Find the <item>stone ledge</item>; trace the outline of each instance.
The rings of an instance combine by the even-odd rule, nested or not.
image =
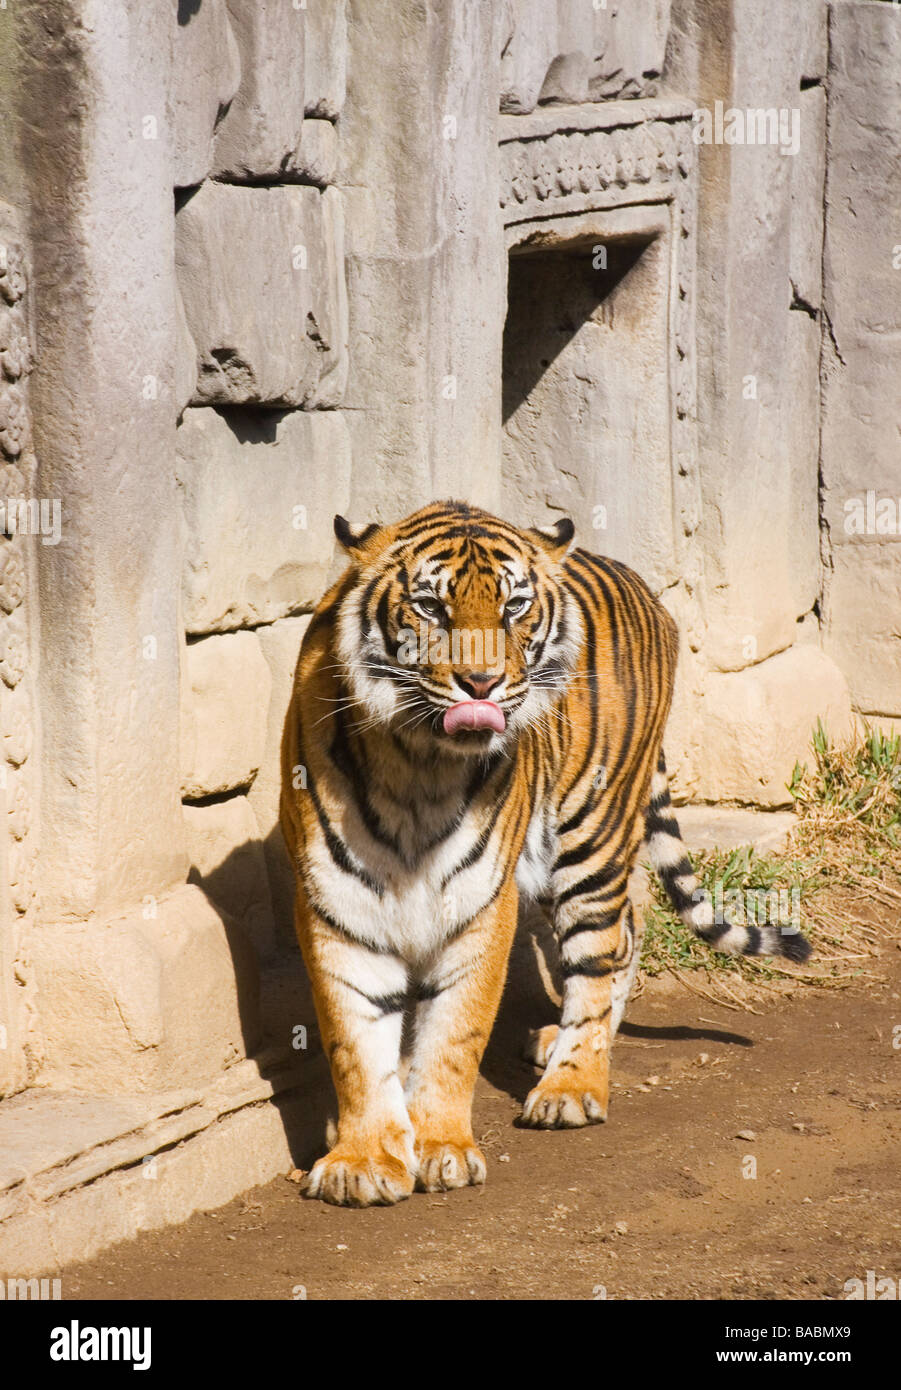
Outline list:
[[[499,143],[546,138],[551,135],[571,131],[589,131],[631,126],[654,120],[670,121],[690,119],[695,106],[693,102],[680,98],[646,99],[573,104],[545,105],[527,114],[504,114],[499,119]]]
[[[692,853],[716,849],[730,850],[750,843],[759,853],[781,851],[798,820],[793,811],[760,811],[738,808],[688,804],[674,809],[685,844]]]
[[[68,1092],[29,1091],[0,1104],[0,1276],[31,1277],[53,1271],[140,1232],[183,1221],[195,1211],[213,1209],[252,1186],[268,1181],[293,1167],[287,1113],[311,1109],[296,1069],[272,1053],[238,1064],[205,1088],[142,1096],[110,1097]],[[318,1073],[303,1080],[320,1082],[322,1055],[309,1058]]]

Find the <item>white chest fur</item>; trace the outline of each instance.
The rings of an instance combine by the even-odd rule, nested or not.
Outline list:
[[[405,808],[394,806],[394,815],[379,816],[379,828],[392,843],[380,839],[355,805],[345,805],[339,832],[349,862],[346,868],[337,864],[323,836],[308,845],[307,872],[315,898],[332,919],[356,936],[360,936],[416,965],[428,960],[440,947],[491,900],[503,877],[505,867],[499,860],[499,834],[496,829],[476,856],[485,824],[484,809],[474,808],[454,824],[455,817],[440,803],[417,804],[414,797]]]

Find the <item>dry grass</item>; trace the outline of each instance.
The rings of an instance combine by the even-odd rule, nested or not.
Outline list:
[[[734,958],[709,950],[676,917],[652,872],[650,876],[655,902],[647,911],[642,973],[646,978],[668,973],[692,991],[726,1007],[757,1012],[755,1006],[776,994],[790,994],[800,987],[839,988],[881,978],[879,954],[901,942],[901,733],[891,738],[871,728],[851,743],[834,747],[820,723],[811,738],[812,762],[795,767],[789,788],[799,819],[786,847],[778,853],[759,854],[750,846],[695,856],[697,875],[712,897],[719,891],[727,912],[741,919],[732,909],[739,899],[759,922],[774,920],[773,908],[789,909],[815,949],[812,959],[804,966],[769,958]]]

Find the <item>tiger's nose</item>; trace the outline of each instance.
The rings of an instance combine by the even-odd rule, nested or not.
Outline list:
[[[457,684],[476,700],[488,699],[490,693],[503,681],[503,674],[495,675],[488,673],[467,672],[454,672]]]

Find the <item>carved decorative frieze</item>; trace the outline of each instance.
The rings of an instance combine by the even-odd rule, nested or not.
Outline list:
[[[689,536],[698,524],[700,499],[696,465],[695,252],[696,149],[692,136],[691,105],[674,98],[541,107],[526,116],[506,115],[500,121],[501,210],[511,242],[517,242],[520,223],[534,230],[552,224],[559,235],[568,217],[584,219],[584,214],[646,204],[669,205],[673,251],[668,344],[660,344],[667,354],[671,395],[671,449],[674,489],[681,533]]]
[[[695,159],[688,110],[679,103],[649,101],[560,108],[546,107],[530,117],[504,117],[501,122],[501,205],[508,221],[534,215],[540,208],[554,216],[557,202],[564,201],[566,211],[615,206],[625,202],[669,200],[677,196],[677,184],[689,176]]]
[[[501,204],[505,209],[520,206],[536,199],[543,203],[580,194],[611,193],[611,202],[623,201],[622,194],[636,184],[643,192],[652,184],[659,191],[672,191],[676,177],[685,177],[691,168],[692,152],[687,123],[656,122],[620,129],[560,133],[547,140],[512,141],[502,146],[503,174]]]

